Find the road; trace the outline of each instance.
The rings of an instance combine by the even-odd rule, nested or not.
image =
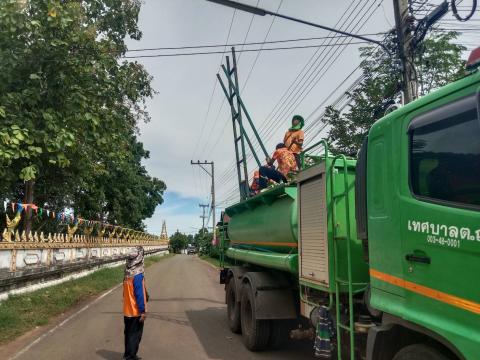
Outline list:
[[[312,359],[311,345],[303,343],[293,343],[286,345],[288,349],[258,353],[252,353],[245,349],[239,335],[235,335],[230,332],[227,325],[223,286],[218,284],[218,271],[195,256],[177,255],[149,267],[146,272],[147,285],[150,295],[148,306],[148,315],[139,354],[144,360],[163,359],[173,360],[200,359],[240,360],[253,359]],[[18,348],[11,359],[20,360],[72,360],[95,359],[118,360],[122,358],[123,340],[122,288],[117,288],[93,303],[79,313],[73,313],[68,321],[44,330],[41,336],[24,341],[22,348]]]

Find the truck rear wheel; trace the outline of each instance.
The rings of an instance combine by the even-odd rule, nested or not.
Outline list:
[[[237,334],[241,333],[240,307],[240,303],[238,297],[234,277],[231,277],[226,287],[226,292],[227,314],[227,319],[229,327],[232,332]]]
[[[433,348],[427,345],[423,344],[413,344],[415,345],[410,345],[402,349],[394,356],[393,360],[449,360],[449,358],[443,355],[439,352]]]
[[[257,351],[265,349],[269,343],[270,335],[270,322],[267,320],[257,320],[256,318],[254,296],[253,290],[250,284],[245,284],[242,290],[241,303],[241,326],[243,342],[248,349],[252,351]]]
[[[289,331],[291,327],[291,322],[287,320],[271,320],[270,323],[271,328],[270,332],[270,336],[269,340],[268,347],[275,350],[279,349],[288,341],[289,337]]]

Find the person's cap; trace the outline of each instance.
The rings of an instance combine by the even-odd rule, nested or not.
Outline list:
[[[292,123],[294,120],[298,120],[302,123],[304,123],[304,118],[300,115],[294,115],[292,118]]]

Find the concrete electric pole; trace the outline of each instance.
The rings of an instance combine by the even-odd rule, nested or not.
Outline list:
[[[211,197],[212,225],[213,239],[215,242],[215,220],[216,222],[215,213],[215,181],[214,164],[213,160],[212,162],[205,161],[201,162],[197,160],[197,162],[195,162],[191,160],[191,165],[197,165],[201,167],[211,178]],[[210,165],[211,167],[210,171],[209,171],[203,166],[205,165]]]
[[[211,205],[205,204],[199,204],[199,208],[200,206],[202,209],[202,215],[200,217],[202,220],[202,235],[203,235],[205,228],[205,220],[207,217],[205,213],[206,209]]]
[[[413,47],[411,46],[412,40],[411,23],[411,18],[409,12],[408,0],[393,0],[396,27],[398,43],[398,48],[400,59],[402,63],[403,88],[404,98],[404,102],[405,104],[415,100],[417,93],[417,78],[414,65]]]

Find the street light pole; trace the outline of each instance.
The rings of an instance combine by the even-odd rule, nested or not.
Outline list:
[[[336,33],[350,37],[358,39],[378,45],[383,48],[386,52],[390,54],[390,50],[381,42],[367,37],[347,32],[326,26],[314,23],[304,20],[285,15],[260,8],[244,4],[229,0],[206,0],[208,1],[229,7],[239,10],[251,13],[255,15],[264,16],[269,15],[300,23]]]

